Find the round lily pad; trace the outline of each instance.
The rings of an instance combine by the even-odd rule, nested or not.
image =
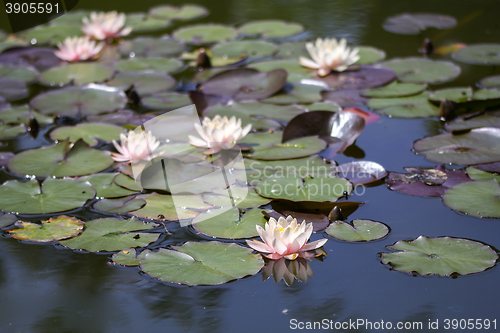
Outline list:
[[[500,218],[500,187],[499,182],[495,179],[491,180],[477,181],[463,183],[450,188],[443,196],[443,202],[450,208],[467,214],[472,216],[481,218],[485,217],[490,218]]]
[[[130,110],[118,110],[113,112],[104,114],[87,116],[86,119],[91,122],[96,122],[113,124],[118,125],[134,125],[138,126],[151,119],[155,117],[153,114],[148,114],[140,113],[142,114],[135,113]]]
[[[500,128],[500,117],[489,114],[482,114],[484,115],[479,115],[466,120],[462,118],[458,118],[452,121],[445,124],[446,131],[459,131],[469,129],[485,127],[495,127]]]
[[[269,203],[271,199],[264,198],[258,195],[253,188],[237,186],[238,185],[232,185],[228,188],[222,188],[214,189],[212,193],[204,194],[203,196],[203,200],[208,203],[215,206],[226,207],[235,205],[237,208],[242,209],[252,208],[260,206]]]
[[[53,68],[41,73],[39,79],[40,83],[51,86],[63,86],[72,83],[75,85],[84,85],[90,83],[97,83],[102,82],[108,79],[113,75],[113,71],[101,65],[90,63],[75,63]]]
[[[456,19],[450,16],[437,14],[425,13],[405,13],[390,17],[384,22],[383,27],[387,31],[399,34],[411,35],[418,34],[422,31],[428,28],[443,29],[453,28],[457,23]]]
[[[422,92],[426,89],[427,85],[425,84],[406,83],[402,83],[394,81],[394,82],[382,87],[370,89],[363,91],[362,96],[376,98],[384,98],[403,97],[410,96],[418,94]]]
[[[438,61],[422,58],[399,58],[380,63],[380,66],[393,70],[401,82],[410,83],[422,83],[437,84],[453,80],[459,75],[461,71],[460,67],[450,62],[444,61]]]
[[[339,112],[343,109],[337,104],[332,102],[316,102],[305,106],[308,112],[315,111],[324,111]]]
[[[249,116],[261,116],[284,121],[288,121],[290,120],[299,114],[306,112],[306,110],[296,105],[277,105],[254,102],[233,102],[230,106],[219,105],[215,105],[208,108],[204,111],[204,114],[211,114],[215,115],[219,112],[226,110],[230,108]]]
[[[37,47],[28,46],[24,47],[18,47],[10,49],[5,51],[0,54],[0,63],[5,65],[30,66],[34,67],[39,70],[44,70],[53,67],[62,61],[54,54],[55,49],[51,48],[43,48]]]
[[[376,87],[387,84],[395,79],[396,75],[391,69],[380,67],[376,67],[368,65],[359,66],[359,69],[348,70],[341,72],[334,72],[324,77],[316,77],[316,79],[326,83],[330,88],[358,89]]]
[[[24,124],[14,125],[8,125],[0,124],[0,139],[8,138],[17,136],[26,132],[26,128]]]
[[[20,221],[15,225],[23,227],[19,229],[9,230],[8,232],[13,238],[27,241],[38,242],[48,242],[75,237],[83,231],[84,226],[84,222],[76,218],[62,215],[42,222],[40,224]]]
[[[387,171],[379,164],[374,162],[368,161],[356,161],[354,162],[346,163],[332,168],[338,173],[337,176],[348,179],[353,185],[364,184],[368,184],[377,180],[379,180],[387,176]]]
[[[289,23],[284,21],[276,20],[261,20],[257,21],[253,21],[242,25],[239,29],[242,34],[251,35],[260,35],[266,38],[282,38],[296,35],[304,30],[303,26],[297,23]]]
[[[128,189],[120,186],[115,183],[114,179],[119,173],[101,173],[77,178],[78,181],[83,182],[89,182],[94,188],[97,191],[96,196],[98,198],[110,198],[127,196],[131,194],[134,194],[138,191]]]
[[[457,103],[462,103],[468,101],[472,99],[473,93],[472,88],[468,87],[464,87],[462,88],[450,88],[438,90],[433,92],[428,96],[429,100],[436,102],[440,102],[446,100],[448,100]]]
[[[166,91],[176,86],[176,80],[168,74],[147,70],[149,71],[136,71],[120,72],[111,80],[106,83],[107,85],[119,88],[119,89],[126,90],[133,85],[138,95],[146,95]]]
[[[28,125],[31,119],[35,119],[40,124],[52,124],[54,121],[53,117],[46,116],[39,113],[35,111],[30,109],[28,105],[23,105],[19,106],[9,106],[0,110],[0,122],[6,124],[23,124]]]
[[[305,83],[294,82],[290,84],[285,85],[283,90],[277,94],[268,98],[262,100],[263,103],[277,104],[282,105],[300,103],[307,104],[317,102],[322,100],[320,93],[327,88],[321,85]]]
[[[195,218],[200,213],[189,209],[207,209],[213,207],[205,203],[200,195],[165,195],[154,193],[136,196],[136,199],[144,199],[146,202],[146,206],[138,210],[131,213],[132,215],[148,219],[173,221],[183,219]]]
[[[0,212],[0,228],[8,227],[9,226],[16,222],[18,220],[16,216],[12,214]]]
[[[72,10],[65,13],[65,14],[54,19],[49,22],[49,25],[54,26],[66,26],[70,25],[75,26],[81,26],[82,20],[84,17],[88,17],[89,16],[91,12],[87,10]]]
[[[342,107],[348,107],[362,105],[366,103],[369,100],[361,95],[363,91],[356,89],[338,89],[333,91],[327,90],[329,91],[322,91],[321,94],[324,100],[332,102]]]
[[[0,78],[13,79],[21,81],[25,83],[31,83],[37,80],[38,75],[38,71],[34,68],[29,66],[24,66],[2,65],[0,63]]]
[[[123,60],[116,62],[114,66],[116,70],[123,72],[130,71],[139,71],[150,70],[167,74],[176,72],[183,67],[183,63],[179,60],[174,58],[164,59],[166,58],[133,58],[131,59]]]
[[[455,134],[447,133],[418,140],[414,144],[414,150],[419,154],[425,155],[426,159],[434,162],[447,164],[466,165],[486,163],[500,161],[500,128],[485,127],[474,129],[467,133]]]
[[[113,262],[116,264],[127,266],[138,266],[143,257],[150,252],[152,251],[148,250],[144,250],[139,254],[137,256],[136,250],[133,248],[128,248],[130,249],[125,249],[114,254],[112,257]]]
[[[428,99],[429,92],[424,92],[414,96],[394,98],[376,98],[370,99],[367,103],[368,108],[375,110],[380,114],[387,115],[392,117],[407,118],[414,118],[433,117],[439,115],[439,108],[430,102]]]
[[[474,180],[491,180],[495,179],[500,182],[500,175],[497,173],[493,173],[485,171],[472,167],[468,167],[466,170],[469,177]]]
[[[13,101],[17,100],[22,99],[28,96],[29,91],[25,83],[21,81],[13,79],[0,78],[0,98],[2,98],[6,101]]]
[[[114,199],[103,199],[96,202],[93,206],[95,210],[107,213],[115,214],[119,214],[126,213],[137,210],[143,207],[147,202],[143,199],[136,199],[130,196],[122,198]]]
[[[500,90],[496,89],[482,89],[475,91],[472,98],[475,100],[483,100],[496,99],[500,99]]]
[[[301,56],[308,57],[310,56],[305,47],[305,42],[291,42],[287,43],[284,43],[279,45],[279,50],[277,54],[276,53],[276,58],[281,59],[297,59]]]
[[[218,24],[201,24],[180,28],[173,32],[173,37],[178,40],[191,43],[197,45],[213,43],[218,42],[228,41],[233,39],[238,36],[238,32],[233,28],[229,26]]]
[[[251,249],[234,244],[230,244],[218,242],[188,242],[181,246],[173,246],[173,250],[161,249],[157,252],[148,253],[141,261],[140,266],[145,273],[166,282],[175,283],[180,283],[188,285],[217,285],[249,275],[254,275],[258,273],[264,264],[261,254],[253,254]]]
[[[142,191],[143,189],[137,181],[133,178],[123,173],[119,173],[114,179],[114,181],[118,186],[134,191]]]
[[[190,20],[202,17],[208,15],[208,10],[202,6],[191,4],[187,4],[182,6],[178,7],[167,5],[162,5],[154,7],[149,10],[149,14],[154,17],[165,19]]]
[[[381,260],[383,264],[389,265],[395,270],[410,273],[415,272],[422,275],[432,275],[437,274],[443,276],[448,276],[454,273],[464,275],[483,271],[493,266],[498,258],[498,255],[487,245],[472,240],[448,237],[429,238],[424,236],[420,236],[412,241],[399,241],[387,248],[398,251],[391,253],[381,253]]]
[[[386,53],[382,50],[373,47],[367,46],[356,46],[357,50],[358,48],[358,53],[359,57],[360,57],[356,63],[358,65],[366,65],[376,63],[381,61],[385,59],[386,57]]]
[[[334,221],[327,227],[326,232],[329,235],[337,239],[352,242],[359,242],[376,240],[385,237],[389,232],[389,228],[385,224],[370,220],[357,219],[352,221],[352,225],[348,223],[340,221]]]
[[[127,220],[116,218],[102,218],[86,222],[84,232],[77,237],[67,240],[60,241],[60,244],[74,250],[86,250],[90,252],[107,251],[116,251],[134,247],[143,247],[157,240],[161,233],[148,233],[138,232],[159,226],[154,223],[145,223],[134,217]]]
[[[171,110],[175,109],[192,104],[192,102],[188,95],[175,92],[164,92],[145,97],[141,99],[142,105],[148,108],[162,110]]]
[[[314,78],[315,72],[300,65],[298,61],[294,59],[293,60],[283,59],[285,60],[278,59],[280,60],[270,60],[252,63],[247,66],[262,72],[266,72],[277,69],[281,69],[285,70],[288,74],[288,82],[299,82],[304,79],[309,79]]]
[[[0,209],[6,211],[18,214],[40,214],[62,212],[81,207],[89,200],[95,196],[95,189],[88,183],[83,183],[70,179],[58,179],[48,178],[40,185],[37,180],[33,179],[26,182],[8,181],[0,186]]]
[[[465,47],[460,49],[451,55],[454,60],[466,63],[480,65],[500,65],[500,44],[475,44],[473,45],[469,45]]]
[[[69,126],[59,127],[52,131],[50,134],[51,139],[55,141],[61,141],[67,139],[71,142],[75,142],[81,139],[89,145],[93,146],[99,143],[98,139],[103,141],[110,142],[113,140],[120,141],[120,134],[125,133],[125,129],[122,127],[101,123],[82,123],[75,126]]]
[[[109,151],[98,150],[89,148],[83,141],[79,141],[71,147],[68,141],[63,141],[55,145],[27,150],[18,154],[10,160],[8,166],[11,171],[21,175],[33,175],[37,177],[46,177],[50,176],[61,177],[68,177],[86,175],[96,173],[109,168],[113,163]]]
[[[31,41],[31,44],[50,44],[55,45],[60,42],[63,42],[67,37],[82,36],[83,34],[79,26],[74,26],[68,25],[63,28],[59,26],[39,26],[35,28],[29,30],[24,33],[24,38]]]
[[[50,91],[39,95],[32,99],[30,103],[33,108],[38,110],[43,114],[47,114],[64,116],[93,115],[113,111],[124,107],[127,102],[127,98],[123,91],[106,86],[96,85],[90,85],[85,87],[71,87]]]
[[[118,50],[122,55],[130,57],[167,57],[179,54],[185,50],[185,45],[182,43],[167,36],[164,36],[159,38],[149,37],[140,37],[130,40],[125,41],[118,46]]]
[[[131,27],[134,33],[139,33],[155,31],[165,29],[171,25],[171,21],[167,19],[156,18],[154,17],[148,16],[142,13],[137,13],[133,14],[127,14],[126,18],[125,27]]]
[[[277,52],[277,48],[274,44],[267,42],[256,40],[244,40],[242,41],[236,41],[218,44],[211,48],[211,51],[215,56],[225,58],[238,58],[243,57],[256,58],[267,57],[271,56]]]
[[[478,82],[478,86],[479,86],[482,88],[488,89],[493,88],[499,89],[500,87],[500,75],[496,75],[494,76],[490,76],[482,79]]]
[[[200,232],[205,235],[220,238],[237,239],[254,237],[258,236],[256,225],[263,227],[267,221],[261,212],[262,210],[257,208],[249,210],[240,216],[239,208],[235,207],[224,207],[226,208],[214,209],[196,216],[191,222],[196,231]]]

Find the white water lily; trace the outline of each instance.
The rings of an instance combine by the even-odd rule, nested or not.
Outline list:
[[[313,60],[303,57],[299,57],[299,63],[304,66],[313,69],[317,69],[320,76],[326,76],[332,71],[336,71],[340,72],[346,70],[351,65],[358,61],[360,57],[358,54],[359,50],[358,48],[351,49],[347,44],[346,39],[341,39],[339,43],[335,38],[330,39],[328,38],[324,39],[318,38],[315,43],[306,43],[306,48]]]
[[[105,43],[96,43],[96,41],[90,40],[89,37],[72,37],[74,38],[67,37],[63,43],[57,43],[59,50],[55,51],[54,54],[61,59],[72,62],[75,61],[82,61],[97,58]]]
[[[113,144],[119,153],[111,153],[114,160],[118,162],[126,162],[137,163],[143,160],[149,161],[154,157],[153,152],[160,144],[152,134],[151,131],[137,133],[133,131],[129,131],[128,135],[120,134],[121,145],[114,140],[113,139]]]
[[[126,17],[124,13],[119,14],[115,11],[106,13],[102,12],[98,13],[93,11],[90,15],[90,21],[86,16],[82,20],[84,24],[82,31],[88,36],[100,40],[111,38],[116,38],[128,35],[132,31],[132,27],[124,28]]]
[[[265,253],[264,256],[270,259],[279,259],[283,257],[290,260],[294,260],[298,257],[309,258],[318,256],[318,253],[307,252],[321,247],[326,243],[327,239],[323,239],[306,244],[313,231],[313,225],[304,221],[299,225],[296,219],[289,216],[287,218],[281,217],[277,220],[271,217],[265,225],[265,229],[258,225],[256,227],[258,233],[264,242],[253,240],[247,240],[247,244],[254,249],[260,252]]]
[[[189,143],[195,146],[210,149],[210,153],[215,153],[223,149],[230,149],[240,140],[248,134],[251,129],[251,123],[242,129],[241,124],[241,119],[238,119],[234,116],[229,119],[226,116],[222,117],[217,115],[212,119],[205,117],[201,126],[199,123],[195,123],[195,128],[201,138],[189,135]]]

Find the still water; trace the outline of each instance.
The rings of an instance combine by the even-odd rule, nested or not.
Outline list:
[[[384,239],[366,244],[353,244],[330,239],[324,247],[328,254],[322,262],[315,260],[310,264],[315,276],[306,283],[295,282],[290,288],[282,282],[265,281],[258,275],[217,287],[189,287],[165,284],[141,274],[138,268],[121,268],[108,265],[109,255],[75,253],[52,246],[26,244],[10,238],[0,238],[0,332],[287,332],[298,322],[329,320],[337,321],[362,320],[373,322],[422,322],[424,327],[417,332],[436,332],[428,327],[428,323],[439,321],[441,329],[446,319],[495,319],[500,326],[499,288],[500,272],[497,266],[485,272],[456,278],[417,277],[390,270],[379,262],[377,254],[396,241],[425,235],[430,237],[451,236],[479,240],[499,249],[500,221],[491,219],[478,219],[453,212],[438,199],[413,197],[390,191],[384,184],[368,188],[363,195],[350,199],[365,202],[349,219],[365,218],[384,222],[390,226],[392,232]],[[212,22],[238,25],[254,19],[282,19],[303,24],[307,30],[299,38],[332,37],[346,37],[352,44],[369,45],[385,50],[388,58],[419,55],[416,50],[427,36],[437,45],[457,43],[499,42],[500,26],[498,19],[500,4],[497,0],[453,1],[349,0],[340,1],[308,0],[202,0],[190,2],[201,4],[209,9],[211,15],[195,22]],[[365,154],[364,160],[376,161],[390,171],[402,172],[405,166],[431,167],[435,165],[411,151],[413,141],[439,132],[439,122],[435,119],[414,120],[382,118],[379,122],[367,127],[355,143]],[[408,36],[392,34],[381,29],[386,17],[403,12],[431,12],[452,15],[460,22],[454,29],[425,31],[421,36]],[[81,0],[76,9],[118,10],[125,12],[146,11],[162,1],[145,1],[131,2]],[[431,87],[470,86],[487,75],[500,74],[499,69],[461,64],[462,73],[454,82]],[[196,237],[172,223],[167,225],[176,238],[157,243],[156,248]],[[340,330],[352,332],[383,332],[361,326],[357,329]],[[340,163],[351,162],[354,158],[342,155],[335,159]],[[320,233],[312,236],[312,240],[329,237]],[[184,1],[169,1],[174,5],[180,5]]]

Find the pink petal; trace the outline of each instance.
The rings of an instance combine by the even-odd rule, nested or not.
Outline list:
[[[263,254],[266,258],[274,260],[277,260],[283,257],[283,256],[277,253],[272,253],[268,254]]]
[[[327,239],[321,239],[307,244],[301,248],[301,251],[308,251],[316,249],[321,247],[326,243]]]
[[[268,247],[266,244],[259,241],[254,240],[248,241],[250,240],[246,240],[247,243],[250,247],[259,252],[270,253],[274,251]]]

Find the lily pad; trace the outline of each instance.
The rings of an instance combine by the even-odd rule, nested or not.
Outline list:
[[[168,74],[152,71],[130,71],[128,72],[120,72],[111,80],[106,83],[107,85],[119,88],[119,89],[126,90],[133,86],[139,95],[147,95],[165,91],[173,88],[176,84],[176,80]]]
[[[126,18],[125,27],[131,27],[134,33],[140,33],[161,30],[168,28],[171,24],[170,20],[166,19],[162,19],[149,16],[142,13],[137,13],[133,14],[127,14]]]
[[[154,7],[149,10],[149,14],[154,17],[165,19],[187,20],[191,20],[202,17],[208,15],[208,10],[202,6],[191,4],[188,4],[178,7],[167,5],[162,5]]]
[[[188,42],[197,45],[213,43],[218,42],[228,41],[234,39],[238,36],[238,32],[233,28],[229,26],[218,24],[201,24],[199,25],[194,25],[178,29],[173,32],[173,37],[179,41]]]
[[[16,216],[12,214],[0,212],[0,228],[8,227],[9,226],[16,222],[18,220]]]
[[[183,219],[190,219],[196,217],[199,213],[189,209],[207,209],[213,207],[205,203],[200,195],[165,195],[154,193],[136,196],[136,199],[144,199],[146,202],[146,206],[138,210],[131,213],[133,215],[139,217],[148,219],[173,221]]]
[[[311,79],[315,76],[314,72],[300,65],[298,61],[294,59],[290,60],[286,59],[284,60],[278,59],[280,60],[270,60],[252,63],[247,66],[262,72],[266,72],[277,69],[281,69],[285,70],[288,74],[288,82],[299,82],[304,79]]]
[[[6,50],[0,54],[0,63],[7,65],[26,66],[30,66],[34,67],[39,70],[44,70],[53,67],[62,61],[54,54],[55,49],[51,48],[43,48],[37,47],[28,46],[24,47],[18,47]]]
[[[425,84],[406,83],[402,83],[394,81],[394,82],[382,87],[370,89],[365,90],[362,94],[362,96],[376,98],[384,98],[403,97],[415,95],[421,93],[426,89],[427,85]]]
[[[420,236],[412,241],[399,241],[387,248],[400,252],[386,253],[381,253],[381,260],[383,264],[389,265],[395,270],[410,273],[415,272],[422,275],[432,275],[437,274],[443,276],[449,276],[454,273],[463,275],[481,272],[493,266],[498,258],[498,255],[488,246],[478,242],[465,239],[446,237],[429,238],[424,236]]]
[[[134,191],[138,192],[143,190],[143,189],[136,181],[136,180],[129,176],[123,173],[119,173],[114,179],[114,181],[118,186]]]
[[[130,57],[157,57],[157,58],[173,56],[180,54],[185,50],[185,45],[182,43],[167,36],[157,38],[151,37],[140,37],[130,40],[125,41],[118,46],[118,50],[122,55]]]
[[[413,58],[399,58],[380,63],[380,66],[393,70],[401,82],[408,83],[425,83],[434,84],[443,83],[455,79],[461,72],[460,67],[450,62],[444,61],[438,61],[422,58]]]
[[[161,249],[157,252],[148,253],[141,261],[140,267],[146,274],[166,282],[175,283],[180,283],[188,285],[217,285],[249,275],[254,275],[258,273],[264,264],[261,254],[253,254],[250,249],[234,244],[230,244],[218,242],[188,242],[181,246],[173,246],[174,250]]]
[[[240,32],[247,35],[259,35],[265,38],[281,38],[293,36],[300,33],[304,30],[303,26],[297,23],[289,23],[284,21],[276,20],[260,20],[258,21],[253,21],[245,24],[239,28]]]
[[[136,232],[150,229],[159,225],[152,223],[144,223],[138,219],[133,217],[127,220],[116,218],[103,218],[85,222],[85,228],[82,234],[77,237],[67,240],[60,241],[60,244],[74,250],[78,249],[82,250],[86,250],[90,252],[107,251],[116,251],[134,247],[143,247],[157,240],[161,233],[148,233]]]
[[[414,96],[394,98],[374,98],[369,100],[367,104],[368,108],[375,110],[380,114],[386,115],[391,117],[406,118],[413,118],[434,117],[439,115],[439,108],[433,104],[428,100],[429,92],[424,92]]]
[[[215,206],[226,207],[230,207],[233,205],[240,209],[244,209],[257,207],[266,204],[270,202],[270,199],[264,198],[260,196],[256,193],[254,189],[246,187],[241,187],[236,185],[232,185],[228,188],[222,188],[214,189],[212,193],[204,194],[203,196],[203,200],[208,203]]]
[[[24,38],[31,41],[32,44],[48,44],[55,45],[60,42],[63,42],[67,37],[82,36],[83,34],[79,26],[74,26],[68,25],[63,28],[59,26],[39,26],[33,29],[28,30],[24,34]]]
[[[239,57],[260,58],[267,57],[271,56],[277,52],[277,48],[274,44],[267,42],[256,40],[244,40],[242,41],[236,41],[218,44],[211,48],[211,52],[217,57],[228,58],[241,58]]]
[[[333,167],[333,170],[338,173],[337,176],[348,179],[354,185],[364,184],[368,184],[381,179],[387,176],[387,171],[379,164],[374,162],[368,161],[356,161],[348,163]]]
[[[50,91],[39,95],[32,99],[30,103],[33,108],[39,110],[42,114],[46,114],[63,116],[94,115],[113,111],[124,107],[127,102],[127,98],[123,91],[106,86],[98,85],[90,85],[85,87],[71,87]]]
[[[34,118],[40,124],[51,124],[54,122],[53,117],[46,116],[39,113],[35,111],[30,109],[28,105],[24,105],[20,106],[9,106],[0,110],[0,123],[9,124],[21,124],[28,125],[31,119]]]
[[[78,181],[83,182],[89,182],[94,188],[97,191],[96,196],[98,198],[110,198],[127,196],[133,194],[137,193],[137,191],[128,189],[117,185],[114,181],[114,179],[119,173],[101,173],[77,178]]]
[[[443,29],[453,28],[457,23],[456,19],[447,15],[424,13],[404,13],[389,18],[384,22],[383,27],[386,30],[393,33],[409,35],[415,35],[428,28]]]
[[[362,96],[363,91],[356,89],[339,89],[331,91],[330,90],[321,92],[321,96],[323,97],[323,100],[329,101],[337,104],[342,107],[349,107],[361,105],[365,104],[369,99]]]
[[[446,131],[460,131],[468,129],[478,128],[485,127],[493,127],[500,128],[500,116],[495,116],[487,113],[485,114],[479,115],[469,118],[458,118],[452,121],[445,124]],[[0,114],[1,117],[1,111]]]
[[[144,250],[139,254],[137,256],[136,250],[133,248],[128,248],[130,249],[125,249],[116,253],[112,256],[113,263],[126,266],[138,266],[140,262],[145,256],[147,254],[151,252],[150,250]]]
[[[491,180],[469,182],[460,184],[449,189],[443,196],[443,202],[450,208],[467,214],[468,215],[481,218],[500,218],[500,187],[499,182],[495,179]]]
[[[394,80],[396,75],[391,69],[380,67],[381,66],[376,67],[368,65],[358,67],[360,69],[347,70],[343,72],[334,72],[324,77],[316,77],[316,79],[325,83],[332,89],[337,89],[341,88],[346,89],[361,89],[382,86]]]
[[[299,82],[295,82],[290,84],[286,84],[282,90],[275,95],[268,98],[262,100],[263,103],[277,104],[282,105],[300,103],[307,104],[317,102],[322,100],[320,92],[326,89],[324,86],[320,85]]]
[[[24,124],[16,125],[6,125],[0,124],[0,139],[8,138],[17,136],[26,132],[26,128]]]
[[[114,66],[116,70],[123,72],[130,71],[142,71],[149,70],[164,73],[166,74],[178,72],[183,66],[182,61],[174,58],[164,59],[166,58],[133,58],[131,59],[123,60],[116,62]]]
[[[21,240],[36,242],[48,242],[70,238],[77,236],[83,231],[84,226],[84,222],[76,218],[62,215],[55,218],[51,218],[48,220],[44,221],[40,224],[20,221],[16,225],[23,228],[11,230],[7,231],[13,238]]]
[[[131,197],[124,197],[126,198],[110,199],[103,199],[96,202],[93,206],[95,210],[107,213],[115,214],[119,214],[126,213],[140,209],[145,206],[146,202],[144,199],[138,199]]]
[[[25,83],[21,81],[13,79],[0,78],[0,98],[2,98],[6,101],[13,101],[17,100],[22,99],[28,96],[29,90]]]
[[[316,102],[305,106],[308,112],[309,111],[324,111],[339,112],[343,109],[337,104],[332,102]]]
[[[500,87],[500,75],[494,75],[496,76],[491,76],[484,78],[478,82],[478,86],[479,86],[482,88],[488,89],[493,88],[499,89]]]
[[[39,79],[40,83],[50,86],[62,86],[72,83],[76,85],[83,85],[91,83],[97,83],[102,82],[108,79],[113,75],[113,71],[101,65],[90,63],[75,63],[53,68],[41,73]]]
[[[450,88],[439,90],[433,92],[428,96],[429,100],[436,102],[441,102],[446,100],[457,103],[461,103],[466,102],[472,99],[473,93],[472,88],[468,87],[461,88]],[[499,96],[500,98],[500,93]]]
[[[27,150],[18,154],[9,161],[8,166],[11,171],[21,175],[33,175],[37,177],[46,177],[50,176],[63,177],[81,176],[96,173],[109,168],[113,162],[108,151],[91,149],[80,140],[71,147],[68,141],[63,141],[55,145]]]
[[[0,209],[18,214],[40,214],[61,212],[70,210],[81,207],[89,200],[95,196],[95,189],[88,183],[83,183],[70,179],[58,179],[48,178],[40,185],[37,180],[33,179],[26,182],[8,181],[0,186]]]
[[[283,210],[282,213],[284,217],[291,216],[294,218],[296,218],[298,223],[302,223],[304,220],[307,223],[313,223],[313,232],[317,232],[325,229],[330,223],[330,219],[326,215],[322,214],[303,213],[285,210]],[[275,219],[279,220],[279,215]]]
[[[382,50],[373,47],[367,46],[356,46],[357,50],[358,48],[358,53],[359,57],[360,57],[356,63],[358,65],[367,65],[379,62],[385,59],[386,57],[386,53]]]
[[[428,160],[439,163],[462,165],[479,164],[500,161],[500,128],[485,127],[481,128],[473,129],[469,132],[460,134],[455,134],[447,133],[418,140],[414,144],[414,150],[419,154],[423,154]]]
[[[305,47],[305,42],[290,42],[288,43],[284,43],[279,45],[279,50],[275,57],[279,59],[298,59],[300,56],[309,57],[309,53],[307,51]]]
[[[25,83],[31,83],[37,80],[38,72],[35,68],[27,66],[0,65],[0,78],[13,79],[21,81]]]
[[[490,180],[495,179],[500,182],[500,175],[499,175],[495,173],[488,172],[472,167],[467,167],[466,171],[469,177],[474,180]]]
[[[500,90],[496,89],[481,89],[474,92],[473,97],[474,100],[483,100],[496,99],[500,99]]]
[[[389,228],[383,223],[370,220],[354,219],[352,224],[340,221],[335,221],[330,224],[326,230],[327,234],[337,239],[352,242],[363,242],[376,240],[385,237],[389,232]]]
[[[500,65],[500,44],[476,44],[470,45],[460,49],[456,52],[452,54],[452,58],[458,61],[470,64],[483,65]]]
[[[235,207],[224,207],[226,208],[214,209],[196,216],[191,222],[195,229],[197,231],[208,236],[223,238],[234,239],[249,238],[258,236],[256,229],[256,225],[263,227],[265,226],[266,220],[260,209],[256,208],[247,211],[240,216],[239,209]]]
[[[275,105],[256,102],[234,102],[227,106],[218,104],[210,107],[204,111],[204,115],[212,114],[215,115],[219,112],[227,111],[229,108],[250,116],[261,116],[278,120],[286,121],[290,120],[299,114],[306,112],[306,110],[296,105]]]
[[[118,126],[101,123],[82,123],[75,126],[69,126],[59,127],[52,131],[50,134],[51,139],[55,141],[61,141],[67,139],[71,142],[75,142],[81,139],[86,143],[91,146],[97,145],[99,142],[98,140],[109,142],[113,140],[120,141],[120,134],[125,132],[124,128]]]

